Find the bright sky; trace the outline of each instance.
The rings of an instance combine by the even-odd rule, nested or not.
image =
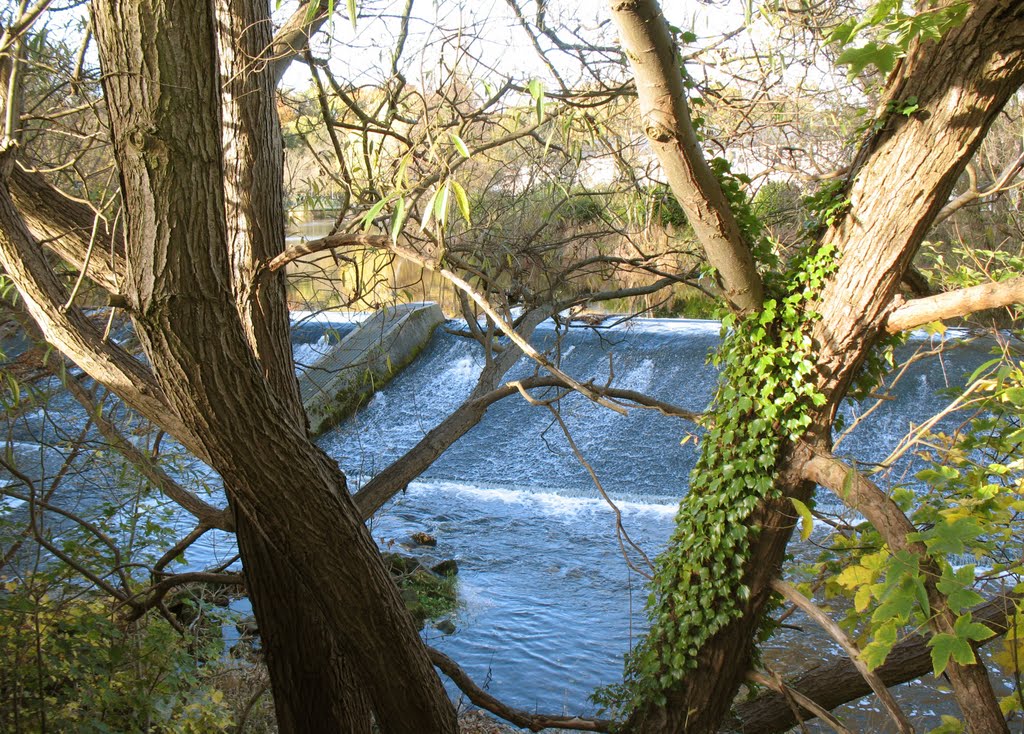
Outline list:
[[[471,47],[480,63],[493,69],[494,75],[519,79],[549,76],[548,72],[525,33],[519,26],[506,0],[482,0],[478,2],[438,2],[420,0],[414,2],[409,38],[404,56],[406,74],[418,74],[430,66],[435,68],[442,48],[450,60],[455,45],[473,39]],[[390,66],[390,55],[398,27],[398,17],[404,5],[403,1],[360,2],[360,17],[353,31],[344,3],[338,0],[336,13],[331,25],[334,42],[329,49],[323,45],[317,53],[330,56],[333,68],[340,77],[353,81],[375,82],[371,69]],[[568,42],[573,42],[572,31],[587,40],[615,46],[615,32],[610,22],[606,0],[548,0],[546,14],[549,26],[563,29],[558,32]],[[732,30],[744,23],[743,0],[721,0],[711,3],[694,0],[664,0],[663,4],[670,22],[704,37]],[[294,63],[285,78],[285,84],[295,88],[307,87],[308,75],[303,65]],[[532,21],[537,11],[535,0],[519,0],[525,14]],[[281,20],[295,10],[294,1],[283,3],[274,16]],[[552,57],[556,64],[567,61],[563,55],[556,54]],[[475,72],[483,77],[485,69],[478,67]]]

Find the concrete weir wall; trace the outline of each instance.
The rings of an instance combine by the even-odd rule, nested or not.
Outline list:
[[[386,308],[375,313],[344,338],[334,349],[301,372],[298,377],[302,400],[309,419],[312,435],[318,435],[350,416],[380,388],[412,361],[429,340],[435,328],[445,320],[440,308],[436,303],[413,303]]]

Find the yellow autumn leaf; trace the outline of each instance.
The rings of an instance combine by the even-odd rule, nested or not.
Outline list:
[[[858,590],[855,596],[854,601],[855,608],[857,612],[863,612],[868,606],[872,598],[872,587],[867,584],[863,584]]]
[[[836,580],[842,586],[849,589],[854,589],[865,584],[872,583],[875,577],[875,573],[872,569],[860,565],[849,567],[843,570],[838,576]]]

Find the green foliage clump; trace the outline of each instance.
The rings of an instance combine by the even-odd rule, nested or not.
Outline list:
[[[689,222],[678,200],[669,187],[663,184],[659,184],[653,188],[651,195],[652,199],[652,210],[654,221],[663,226],[685,227]]]
[[[906,13],[906,4],[901,0],[876,0],[860,19],[850,18],[832,31],[828,40],[843,49],[835,63],[849,67],[849,74],[852,79],[872,65],[885,75],[895,67],[896,61],[904,56],[915,39],[938,41],[950,29],[962,23],[971,5],[966,1],[939,4],[937,0],[919,3],[914,13]]]
[[[894,487],[891,497],[916,528],[905,540],[920,544],[917,549],[893,551],[870,523],[864,522],[835,534],[829,547],[811,569],[813,575],[826,580],[825,596],[845,598],[843,626],[856,638],[868,667],[880,666],[900,640],[927,627],[936,610],[926,588],[932,580],[953,618],[951,628],[930,635],[929,644],[933,672],[939,676],[952,662],[971,664],[977,661],[975,647],[994,636],[993,630],[974,617],[973,608],[994,591],[1024,593],[1024,537],[1021,522],[1024,517],[1024,368],[1021,358],[1019,332],[1003,332],[995,359],[979,367],[956,396],[956,405],[971,412],[949,433],[938,428],[919,435],[907,446],[917,446],[916,459],[924,464],[912,484]],[[1018,599],[1009,616],[1010,629],[991,656],[1012,688],[999,702],[1006,717],[1024,711],[1020,684],[1024,670],[1024,624]],[[964,731],[961,722],[944,715],[942,725],[931,732]]]
[[[727,159],[716,157],[709,162],[710,167],[718,180],[746,242],[748,243],[755,261],[761,264],[764,268],[773,268],[778,266],[778,259],[771,242],[765,234],[763,225],[747,193],[747,188],[752,180],[744,174],[736,174],[732,172],[731,165]]]
[[[173,732],[183,734],[204,734],[231,730],[233,715],[223,694],[212,685],[201,660],[218,657],[223,646],[219,636],[198,640],[184,637],[161,617],[148,616],[131,623],[120,620],[111,604],[98,596],[55,581],[46,574],[9,580],[0,587],[0,660],[4,660],[0,676],[0,730],[15,732],[72,731],[93,734],[120,732]]]
[[[627,656],[624,684],[600,692],[594,699],[619,714],[626,714],[646,703],[664,704],[664,691],[696,668],[700,649],[715,634],[741,615],[750,593],[743,580],[752,534],[748,518],[761,501],[775,497],[776,467],[784,440],[796,440],[811,423],[810,407],[823,405],[826,398],[815,390],[813,348],[807,328],[814,318],[813,303],[825,279],[835,268],[835,250],[827,244],[793,262],[777,297],[766,300],[761,311],[744,318],[728,316],[723,320],[723,341],[713,361],[722,371],[701,455],[691,476],[690,491],[682,501],[669,547],[657,560],[648,607],[651,628],[644,640]]]

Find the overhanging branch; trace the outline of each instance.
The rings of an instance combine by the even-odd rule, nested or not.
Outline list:
[[[902,332],[934,321],[961,316],[983,310],[1024,303],[1024,277],[1018,277],[1013,279],[1001,282],[989,283],[942,293],[932,296],[910,300],[897,307],[889,316],[886,325],[886,330],[890,333]]]
[[[797,690],[827,711],[871,693],[871,689],[849,658],[843,657],[823,665],[816,665],[807,671],[788,678],[787,687]],[[749,734],[778,734],[800,723],[784,695],[767,691],[751,701],[740,703],[734,708],[731,728]],[[928,675],[934,669],[927,635],[914,634],[894,645],[885,662],[873,671],[886,686],[894,686]],[[971,610],[973,620],[983,623],[999,635],[1006,634],[1008,622],[1015,612],[1014,600],[1019,598],[1012,595],[1001,595]],[[804,720],[815,717],[810,711],[799,712]],[[985,644],[997,638],[992,637],[980,644]]]

